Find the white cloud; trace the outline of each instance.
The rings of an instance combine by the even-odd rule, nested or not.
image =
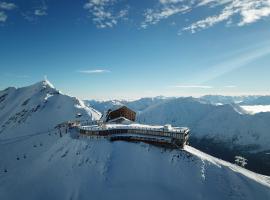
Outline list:
[[[230,2],[233,0],[202,0],[198,1],[197,7],[198,6],[203,6],[207,5],[212,4],[212,6],[218,5],[222,5]]]
[[[43,16],[47,15],[47,10],[48,8],[45,1],[41,1],[42,5],[38,8],[34,10],[34,15],[39,16]]]
[[[6,21],[8,18],[7,12],[12,10],[16,8],[16,5],[13,3],[4,2],[0,2],[0,23],[2,23],[6,22]]]
[[[100,69],[96,69],[94,70],[80,70],[78,71],[79,73],[90,74],[105,73],[111,72],[108,70]]]
[[[232,85],[226,85],[228,86],[224,86],[224,88],[236,88],[238,86]]]
[[[47,14],[46,10],[38,9],[37,8],[34,12],[35,15],[39,16],[43,16],[47,15]]]
[[[162,20],[166,19],[172,16],[174,16],[178,14],[182,14],[187,12],[190,11],[191,7],[190,6],[192,3],[192,1],[189,1],[189,3],[183,3],[187,1],[185,0],[159,0],[159,5],[154,9],[146,9],[143,15],[144,17],[144,19],[141,25],[142,28],[146,28],[150,25],[156,24]]]
[[[40,8],[42,9],[36,9],[34,12],[35,15],[38,16],[43,16],[47,15],[47,8],[43,9],[45,8]]]
[[[194,33],[199,30],[208,28],[218,23],[226,20],[230,18],[234,13],[233,11],[229,9],[228,11],[227,9],[218,15],[208,17],[202,20],[196,21],[198,22],[193,23],[187,27],[184,27],[183,30],[186,31],[192,31],[190,32]]]
[[[152,9],[147,9],[144,14],[144,18],[145,18],[141,25],[142,28],[147,28],[149,24],[150,25],[157,24],[159,21],[165,19],[169,17],[180,13],[184,13],[188,11],[190,8],[190,7],[185,5],[183,6],[176,6],[172,5],[170,6],[161,8],[161,9],[156,11]]]
[[[202,0],[197,6],[205,6],[211,4],[211,5],[220,6],[225,4],[225,6],[218,14],[206,17],[191,24],[187,26],[182,29],[184,31],[191,31],[193,34],[199,30],[205,29],[210,27],[221,22],[225,22],[230,23],[238,17],[239,19],[237,23],[238,26],[242,26],[256,22],[266,17],[270,16],[270,0],[222,0],[224,1],[216,0]]]
[[[267,7],[263,7],[259,9],[253,9],[245,10],[245,9],[241,11],[242,19],[243,20],[239,22],[238,25],[241,26],[248,24],[253,23],[259,20],[264,17],[266,17],[270,15],[270,1],[269,4]]]
[[[16,8],[16,5],[13,3],[4,2],[0,2],[0,9],[5,10],[12,10]]]
[[[162,20],[177,15],[184,14],[188,12],[196,14],[198,20],[181,28],[180,35],[182,31],[189,31],[194,33],[200,30],[206,29],[211,27],[222,22],[232,25],[242,26],[256,22],[270,16],[270,0],[159,0],[157,4],[153,8],[149,8],[145,10],[144,15],[144,19],[141,25],[142,28],[146,28],[150,25],[156,24]],[[211,13],[215,12],[215,14],[207,15],[203,15],[198,12],[199,9],[208,9]],[[208,13],[206,12],[200,12],[203,13]]]
[[[7,19],[7,15],[4,13],[6,12],[0,11],[0,22],[5,22]]]
[[[160,0],[158,1],[162,4],[173,4],[183,2],[183,0]]]
[[[87,11],[91,14],[93,22],[95,23],[98,28],[105,28],[110,27],[110,28],[116,25],[120,19],[124,19],[126,18],[128,13],[128,7],[121,9],[117,12],[113,9],[111,8],[119,1],[115,0],[89,0],[88,2],[84,4],[84,9],[89,10]]]
[[[193,89],[191,88],[196,89],[196,88],[199,89],[209,89],[214,88],[212,86],[204,85],[176,85],[171,87],[176,88],[186,88]]]

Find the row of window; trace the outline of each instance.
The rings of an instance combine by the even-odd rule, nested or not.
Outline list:
[[[82,135],[83,134],[98,135],[106,135],[119,134],[123,134],[127,133],[134,134],[147,135],[156,136],[171,137],[169,138],[183,139],[184,135],[183,134],[167,132],[157,131],[142,130],[130,129],[127,130],[123,129],[111,129],[113,130],[99,131],[93,131],[81,130]]]

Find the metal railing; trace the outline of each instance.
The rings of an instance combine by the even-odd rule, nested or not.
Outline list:
[[[112,126],[108,127],[106,126],[102,127],[97,125],[98,126],[92,126],[82,125],[78,127],[80,128],[79,129],[90,131],[103,131],[119,129],[126,130],[138,130],[145,131],[143,130],[150,131],[164,132],[175,133],[184,133],[189,129],[185,128],[177,129],[173,129],[167,130],[163,128],[154,128],[138,126]],[[95,125],[97,124],[92,124]]]

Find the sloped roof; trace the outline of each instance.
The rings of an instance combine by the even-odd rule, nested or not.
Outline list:
[[[116,111],[122,108],[128,109],[129,110],[135,113],[136,113],[136,112],[124,105],[117,105],[113,107],[114,108],[109,109],[111,113],[112,112]]]

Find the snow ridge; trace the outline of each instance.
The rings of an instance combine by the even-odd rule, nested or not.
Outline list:
[[[100,118],[100,113],[92,108],[85,105],[84,102],[74,97],[72,97],[63,94],[53,86],[48,80],[42,81],[26,87],[15,89],[17,88],[7,88],[6,90],[0,91],[0,134],[3,133],[11,135],[18,130],[22,131],[21,135],[28,132],[38,132],[41,130],[46,130],[51,128],[60,123],[70,120],[78,120],[77,113],[81,114],[80,120],[96,120]]]

